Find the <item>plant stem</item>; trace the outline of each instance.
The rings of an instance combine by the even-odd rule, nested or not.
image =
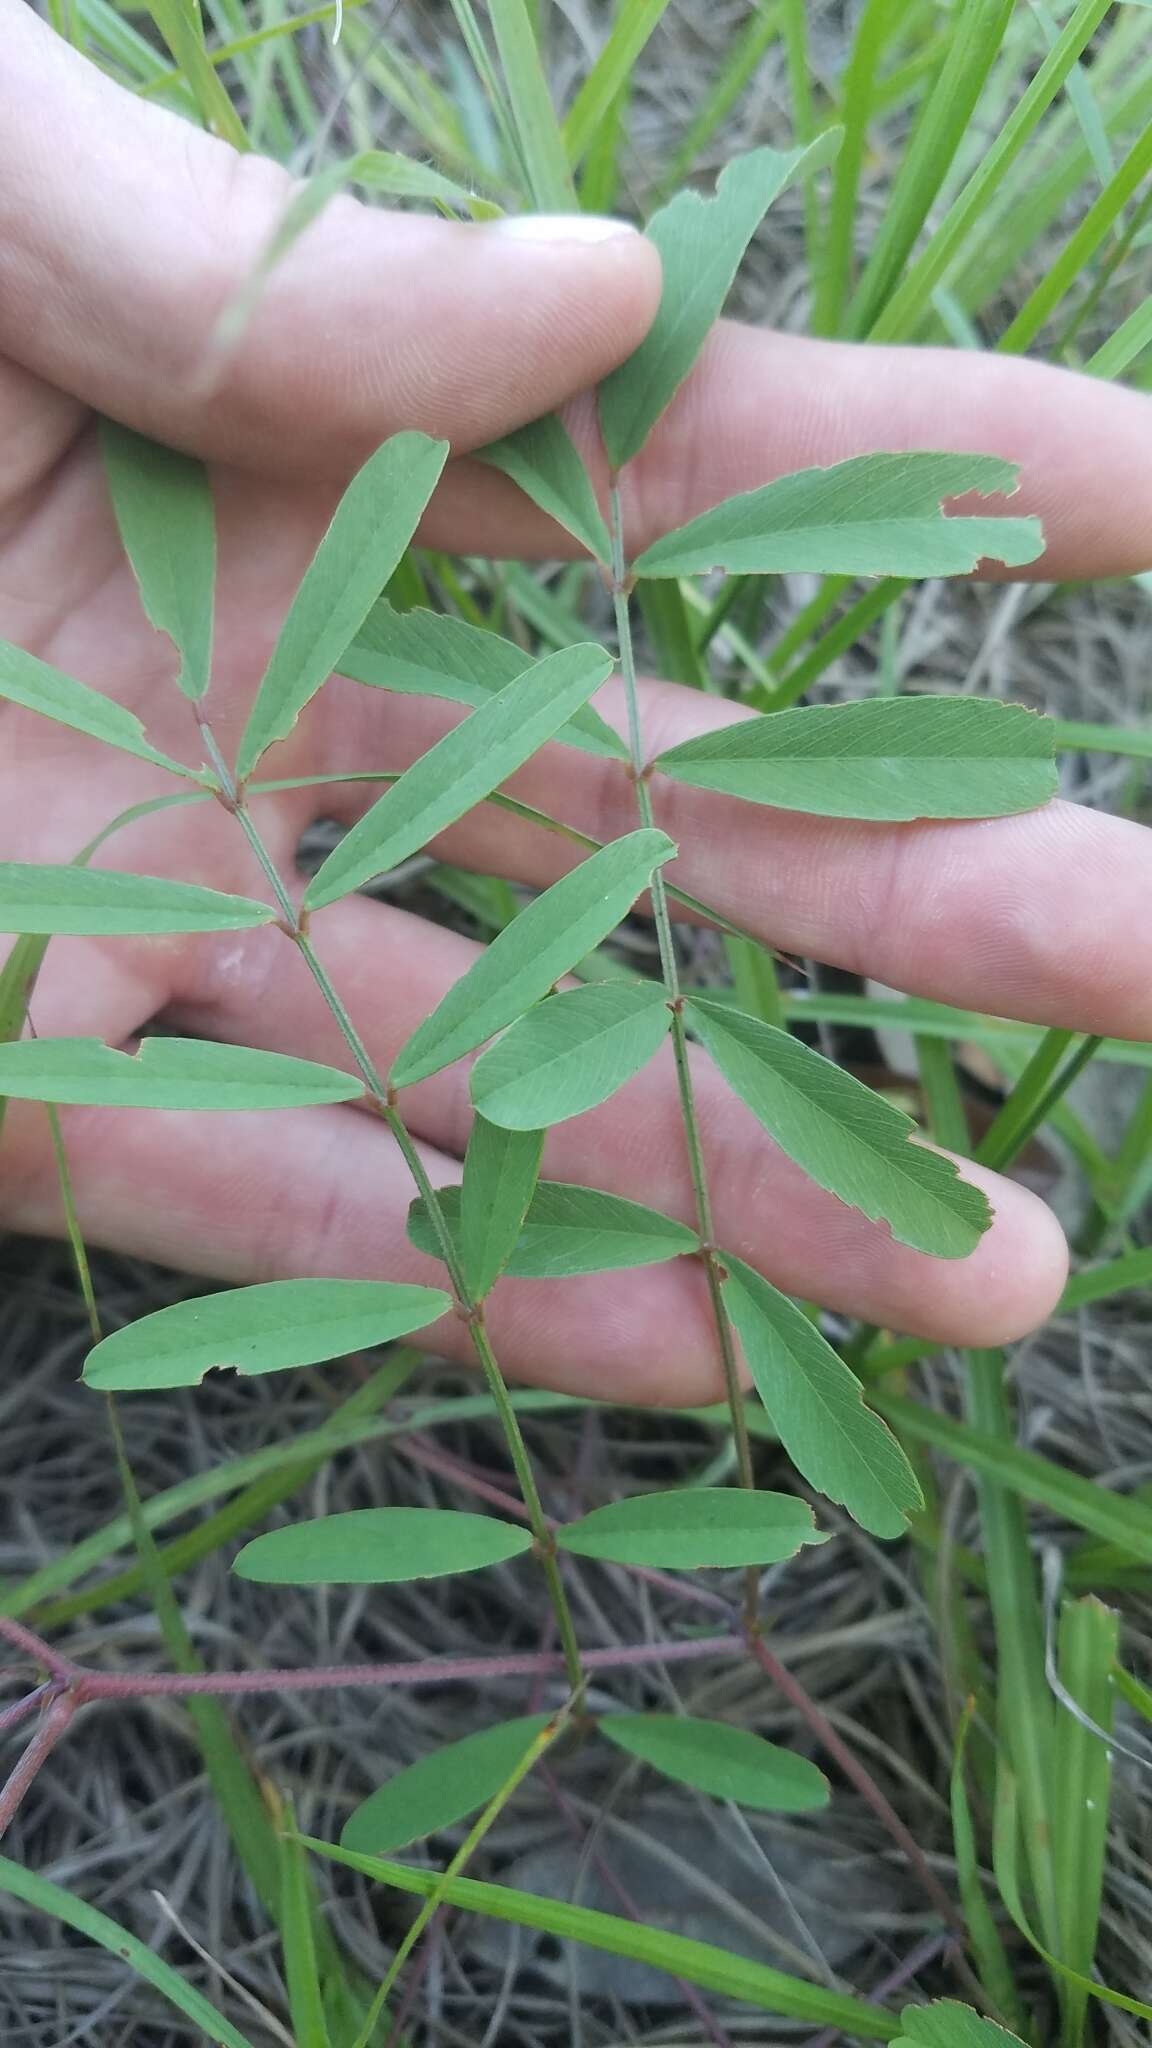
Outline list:
[[[54,1698],[46,1709],[37,1729],[0,1792],[0,1839],[2,1839],[46,1760],[67,1732],[76,1711],[76,1703],[66,1692]]]
[[[651,899],[664,981],[672,1014],[672,1046],[699,1234],[721,1358],[726,1398],[730,1409],[740,1485],[753,1490],[756,1483],[733,1334],[722,1293],[722,1270],[713,1237],[713,1216],[693,1084],[678,968],[667,896],[661,871],[657,868],[651,884]],[[629,603],[630,578],[624,551],[622,511],[618,484],[614,479],[611,494],[612,587],[621,671],[625,689],[632,774],[641,825],[651,828],[655,822],[646,768]],[[755,1624],[760,1593],[756,1568],[749,1568],[746,1578],[746,1614],[750,1626]]]
[[[434,1231],[495,1408],[522,1493],[556,1619],[569,1680],[574,1689],[583,1683],[579,1646],[553,1536],[541,1500],[523,1434],[502,1373],[487,1335],[482,1304],[472,1297],[441,1204],[387,1082],[368,1051],[344,1003],[312,945],[308,931],[247,808],[243,790],[238,787],[206,723],[200,731],[220,780],[224,803],[235,816],[267,880],[282,917],[284,929],[302,957],[372,1096],[373,1105],[387,1126],[411,1174]]]

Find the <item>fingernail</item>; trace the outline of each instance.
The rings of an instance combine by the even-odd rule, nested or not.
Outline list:
[[[635,235],[636,231],[628,222],[610,217],[577,213],[570,215],[523,215],[509,216],[492,223],[494,230],[506,236],[525,241],[597,243],[625,235]]]

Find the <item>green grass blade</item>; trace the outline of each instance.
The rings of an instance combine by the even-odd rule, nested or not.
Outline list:
[[[744,23],[732,44],[722,69],[703,98],[679,146],[663,172],[657,191],[658,200],[662,205],[696,165],[697,159],[723,128],[727,118],[752,79],[769,45],[780,32],[783,16],[783,0],[753,0]]]
[[[1092,1976],[1100,1920],[1111,1796],[1112,1763],[1109,1745],[1114,1706],[1112,1673],[1119,1647],[1118,1615],[1094,1598],[1065,1602],[1059,1623],[1058,1676],[1052,1805],[1055,1876],[1061,1928],[1060,1959],[1083,1980]],[[1090,1994],[1081,1983],[1062,1984],[1062,2048],[1080,2048]]]
[[[965,1779],[965,1764],[968,1737],[975,1705],[970,1699],[957,1727],[950,1789],[950,1804],[957,1879],[970,1946],[983,1984],[1001,2018],[1019,2030],[1025,2023],[1019,2006],[1012,1971],[998,1927],[986,1899],[980,1872],[976,1841]]]
[[[1053,262],[1049,263],[1042,279],[1000,338],[998,349],[1008,352],[1022,352],[1032,344],[1068,291],[1074,286],[1152,168],[1152,123],[1141,134],[1111,180]]]
[[[589,152],[603,123],[607,120],[621,90],[627,86],[639,57],[667,9],[670,0],[621,0],[608,37],[563,122],[563,140],[570,168],[576,169]]]
[[[198,0],[145,0],[147,9],[190,88],[206,127],[241,152],[247,151],[249,144],[245,127],[214,67],[208,53]]]
[[[812,330],[819,335],[834,335],[839,331],[851,282],[859,181],[867,143],[868,125],[874,110],[877,71],[885,46],[901,18],[901,0],[867,0],[859,18],[843,80],[840,117],[845,137],[835,166],[825,242],[817,265]]]
[[[551,100],[535,34],[523,0],[489,0],[489,10],[508,94],[508,98],[527,173],[532,202],[538,211],[567,213],[579,210],[563,134]]]

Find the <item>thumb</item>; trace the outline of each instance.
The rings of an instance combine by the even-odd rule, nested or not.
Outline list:
[[[23,0],[0,0],[5,119],[0,135],[0,350],[80,399],[153,436],[201,454],[285,475],[344,474],[392,431],[411,426],[447,438],[460,452],[497,437],[598,380],[638,344],[654,315],[660,291],[659,259],[651,245],[624,223],[587,216],[539,217],[475,226],[371,210],[345,197],[332,202],[273,271],[239,343],[211,378],[212,336],[221,311],[248,278],[293,193],[289,175],[264,158],[246,156],[114,85],[40,23]]]

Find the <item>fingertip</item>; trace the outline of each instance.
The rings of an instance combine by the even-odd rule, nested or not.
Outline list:
[[[1050,1317],[1061,1298],[1069,1272],[1069,1246],[1057,1217],[1042,1199],[1020,1184],[964,1160],[963,1177],[985,1191],[992,1209],[992,1224],[968,1259],[949,1268],[961,1283],[954,1296],[938,1305],[942,1312],[936,1333],[942,1341],[980,1348],[998,1347],[1030,1335]]]

